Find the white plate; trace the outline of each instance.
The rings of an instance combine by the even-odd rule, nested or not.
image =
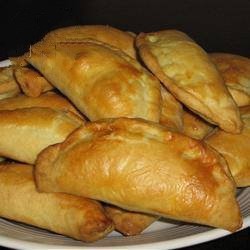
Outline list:
[[[94,243],[85,243],[60,235],[51,233],[45,230],[3,219],[0,219],[0,245],[17,249],[24,249],[29,250],[38,249],[42,249],[46,250],[51,249],[97,249],[101,250],[130,249],[170,249],[183,247],[193,245],[222,237],[230,234],[230,232],[220,229],[214,229],[209,227],[194,225],[192,224],[176,223],[168,221],[158,221],[153,224],[140,235],[131,237],[124,237],[117,233],[113,232],[107,237]],[[239,189],[237,193],[237,198],[240,205],[243,218],[243,226],[241,230],[250,226],[250,188]],[[7,66],[11,63],[7,60],[0,62],[0,67]]]

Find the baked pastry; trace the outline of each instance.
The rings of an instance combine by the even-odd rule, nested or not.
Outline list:
[[[103,208],[98,202],[88,199],[71,195],[56,193],[41,193],[36,190],[33,174],[33,169],[31,165],[19,164],[0,164],[0,201],[1,199],[0,214],[1,217],[21,222],[42,228],[58,233],[69,236],[76,239],[91,242],[97,240],[106,236],[113,228],[112,221],[106,216]]]
[[[213,131],[214,128],[215,127],[210,124],[194,113],[186,109],[183,112],[183,128],[182,133],[186,135],[195,139],[201,140],[206,136]]]
[[[13,67],[9,66],[11,67],[6,67],[0,68],[0,100],[3,99],[11,97],[16,96],[20,93],[20,89],[14,77],[13,71]]]
[[[183,109],[181,104],[164,88],[166,87],[161,87],[162,104],[161,107],[160,124],[165,126],[171,129],[173,129],[177,131],[182,131],[183,127]]]
[[[160,107],[161,101],[159,81],[147,71],[136,61],[119,50],[107,46],[96,41],[87,42],[72,44],[65,43],[60,44],[56,47],[49,47],[45,49],[41,45],[41,51],[36,50],[27,60],[36,68],[57,88],[74,103],[76,107],[92,121],[105,118],[122,117],[137,117],[158,122],[160,115]]]
[[[227,162],[233,177],[235,181],[237,186],[240,187],[250,186],[250,143],[249,145],[250,137],[250,106],[249,106],[241,110],[244,126],[241,134],[234,135],[230,134],[218,129],[212,134],[206,138],[206,143],[207,143],[221,154],[223,155]]]
[[[36,107],[32,108],[28,108],[13,110],[0,110],[0,118],[0,156],[6,157],[12,159],[22,162],[33,164],[35,161],[38,154],[45,148],[50,145],[61,142],[73,131],[80,126],[84,124],[84,121],[77,116],[70,112],[65,112],[48,108],[41,108]]]
[[[80,25],[78,26],[73,26],[61,28],[52,31],[45,35],[45,37],[41,40],[43,41],[42,45],[46,47],[48,43],[50,45],[55,47],[60,43],[80,43],[86,39],[93,39],[108,44],[117,48],[121,50],[130,56],[135,59],[136,57],[136,51],[134,45],[134,35],[130,34],[129,32],[125,32],[110,26],[106,25]],[[26,57],[30,55],[28,51],[25,55],[17,57],[11,57],[10,59],[13,65],[25,66],[27,63],[25,60]],[[35,51],[37,48],[40,49],[40,41],[32,46],[32,50]]]
[[[140,234],[143,231],[159,218],[159,216],[157,216],[146,214],[128,211],[111,205],[105,205],[104,207],[107,214],[109,218],[111,218],[114,224],[116,230],[126,236],[131,236]]]
[[[14,74],[18,83],[19,83],[20,87],[24,93],[28,96],[35,97],[37,97],[43,93],[53,89],[54,87],[42,76],[37,72],[29,68],[25,67],[19,67],[15,69]]]
[[[89,123],[75,131],[62,143],[50,146],[40,153],[36,163],[35,174],[38,190],[46,192],[62,192],[81,196],[103,201],[131,211],[153,214],[182,221],[193,222],[223,228],[234,232],[241,227],[241,220],[240,211],[235,196],[235,186],[225,164],[220,156],[201,142],[177,133],[171,132],[158,124],[137,119],[120,118],[97,122]]]
[[[212,60],[218,69],[222,76],[227,87],[233,98],[238,106],[245,106],[250,105],[250,58],[244,57],[237,55],[225,53],[211,53],[210,56]]]
[[[24,95],[20,95],[16,97],[0,100],[0,110],[13,110],[22,108],[39,107],[53,108],[53,109],[65,111],[69,111],[77,115],[82,118],[83,117],[81,114],[67,99],[60,95],[53,92],[47,92],[37,97],[31,97]]]
[[[136,42],[138,49],[143,60],[148,67],[162,82],[175,97],[187,106],[193,111],[210,122],[219,126],[225,131],[233,133],[239,133],[242,126],[238,109],[236,105],[224,84],[221,76],[205,51],[190,38],[185,34],[176,30],[167,30],[147,34],[142,33],[137,37]]]
[[[107,25],[80,25],[78,26],[72,26],[60,28],[52,31],[45,35],[43,39],[45,41],[53,43],[68,42],[80,42],[86,39],[94,39],[99,41],[113,46],[121,50],[133,58],[136,58],[136,51],[134,45],[134,38],[135,36],[129,33]]]

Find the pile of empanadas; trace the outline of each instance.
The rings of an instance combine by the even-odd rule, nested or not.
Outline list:
[[[135,235],[140,233],[152,223],[161,217],[222,228],[233,232],[241,228],[242,219],[236,196],[236,187],[250,186],[250,77],[250,59],[241,56],[221,53],[208,54],[186,34],[176,30],[167,30],[136,35],[107,26],[92,25],[63,28],[50,32],[39,42],[31,46],[31,50],[19,57],[10,58],[12,65],[1,69],[0,74],[0,173],[0,216],[39,227],[80,240],[91,242],[104,237],[114,229],[125,235]]]

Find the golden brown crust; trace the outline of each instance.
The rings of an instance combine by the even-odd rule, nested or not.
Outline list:
[[[65,43],[59,44],[56,48],[52,47],[37,49],[32,54],[27,60],[35,67],[57,88],[73,102],[79,110],[87,116],[91,121],[104,118],[117,117],[138,117],[158,122],[160,114],[160,104],[161,100],[160,91],[160,82],[148,72],[137,62],[117,49],[114,49],[99,42],[91,42],[87,42],[72,44]]]
[[[113,228],[111,220],[105,215],[104,210],[99,203],[91,200],[75,196],[57,193],[39,193],[36,189],[33,174],[33,169],[31,165],[19,164],[0,164],[0,198],[1,202],[0,211],[0,216],[9,219],[25,223],[46,229],[58,233],[72,237],[76,239],[89,242],[97,240],[106,236]]]
[[[173,129],[177,131],[182,131],[183,129],[183,109],[181,103],[179,103],[162,85],[161,90],[162,102],[161,109],[160,124],[165,126],[171,129]]]
[[[245,106],[250,105],[250,60],[249,58],[227,53],[211,53],[210,56],[212,60],[215,64],[221,74],[228,89],[238,106]]]
[[[13,110],[22,108],[39,107],[53,108],[53,109],[65,111],[69,111],[77,115],[83,119],[83,117],[79,111],[65,98],[62,96],[53,92],[48,92],[43,94],[38,97],[29,97],[25,95],[20,95],[16,97],[0,100],[0,110]]]
[[[0,151],[0,155],[8,158],[27,163],[34,163],[38,154],[45,148],[50,145],[61,142],[73,131],[80,126],[84,124],[84,121],[77,116],[70,112],[65,112],[48,108],[42,108],[34,107],[32,108],[26,108],[14,110],[4,110],[0,111]]]
[[[249,145],[250,137],[250,106],[241,109],[242,118],[244,125],[243,129],[241,133],[236,135],[229,134],[221,130],[215,130],[213,134],[212,134],[206,138],[206,143],[207,143],[221,154],[223,155],[227,162],[230,170],[235,181],[237,186],[240,187],[250,186],[250,143]]]
[[[109,218],[111,218],[114,223],[115,229],[121,233],[126,236],[138,235],[148,227],[160,217],[158,216],[150,215],[142,213],[131,212],[111,205],[104,205],[105,210]]]
[[[186,109],[186,110],[183,111],[183,129],[182,133],[186,135],[195,139],[201,140],[210,133],[211,133],[214,128],[212,125],[208,123],[197,115]]]
[[[23,92],[28,96],[32,97],[36,97],[40,96],[43,92],[46,92],[53,89],[54,87],[42,76],[37,72],[29,68],[23,67],[17,67],[14,72],[14,74],[19,85]]]
[[[234,184],[221,164],[221,159],[203,143],[177,133],[170,132],[160,125],[136,119],[121,118],[108,120],[100,122],[90,123],[72,133],[63,143],[48,147],[38,157],[35,174],[38,187],[41,191],[52,192],[64,192],[104,201],[128,210],[159,215],[170,218],[209,225],[233,231],[241,227],[241,220],[240,211],[235,196],[235,188]]]
[[[61,28],[54,30],[45,35],[46,36],[42,39],[42,46],[47,46],[47,44],[55,47],[59,43],[65,42],[68,43],[80,43],[86,39],[93,39],[101,42],[115,47],[121,50],[130,56],[135,59],[136,57],[136,51],[134,45],[134,36],[127,32],[122,31],[113,27],[106,25],[87,25],[83,26],[79,25],[80,26],[72,26]],[[10,57],[11,62],[13,65],[22,66],[22,67],[27,65],[26,58],[30,56],[30,51],[19,57]],[[31,46],[33,50],[41,45],[40,41]]]
[[[185,34],[179,31],[172,30],[163,31],[145,34],[141,33],[136,40],[136,44],[139,49],[140,54],[143,60],[151,71],[158,77],[175,97],[201,116],[207,120],[218,125],[226,131],[233,133],[239,133],[241,129],[242,125],[237,107],[228,91],[224,85],[221,77],[216,68],[209,58],[205,51],[200,47],[190,38]]]
[[[13,74],[14,68],[10,66],[11,67],[6,67],[0,68],[0,100],[3,99],[11,97],[16,96],[20,93],[20,89],[14,77],[14,72]]]
[[[49,42],[53,43],[64,42],[80,42],[86,39],[94,39],[99,41],[113,46],[121,50],[133,58],[136,58],[136,52],[134,46],[134,36],[129,33],[115,28],[107,25],[82,25],[77,26],[73,26],[61,28],[59,29],[53,30],[46,35],[43,40]]]

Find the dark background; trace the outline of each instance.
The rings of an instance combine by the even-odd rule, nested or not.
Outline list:
[[[0,60],[6,59],[10,56],[20,55],[28,50],[29,45],[39,40],[49,31],[56,28],[70,25],[83,24],[107,24],[125,30],[129,30],[137,33],[141,31],[147,32],[165,29],[178,29],[187,33],[208,52],[228,52],[250,57],[250,0],[235,0],[231,1],[213,0],[206,1],[200,0],[177,0],[173,1],[155,0],[129,0],[121,1],[117,0],[67,1],[39,1],[23,0],[21,1],[0,1]],[[247,229],[221,239],[191,247],[185,249],[189,250],[222,249],[250,249],[250,234],[249,229]]]
[[[79,24],[107,24],[122,29],[136,32],[145,31],[143,32],[156,31],[162,29],[179,29],[187,33],[201,45],[206,51],[229,52],[247,56],[250,56],[250,0],[211,0],[207,1],[199,0],[177,0],[173,1],[165,0],[127,0],[123,1],[115,0],[103,0],[75,1],[71,0],[66,2],[62,1],[39,1],[24,0],[20,1],[0,1],[0,59],[15,55],[22,53],[28,49],[29,45],[42,38],[45,33],[53,29],[64,26]]]

